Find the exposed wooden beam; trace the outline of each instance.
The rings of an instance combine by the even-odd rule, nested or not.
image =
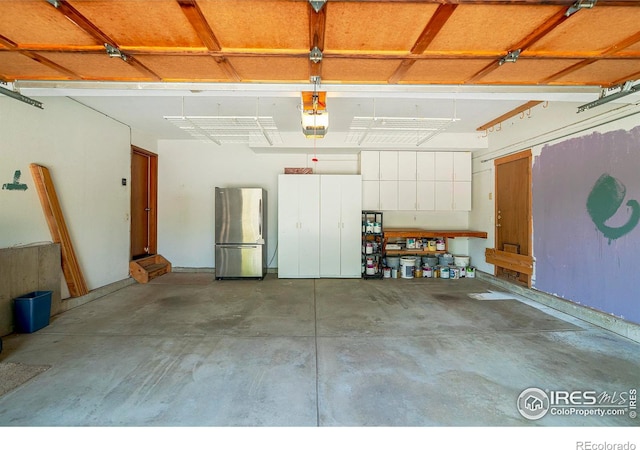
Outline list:
[[[151,78],[157,81],[162,81],[162,78],[150,69],[148,68],[133,56],[127,55],[126,62],[141,72],[145,74]]]
[[[211,51],[221,51],[221,46],[218,40],[206,19],[199,6],[195,0],[177,0],[183,12],[198,36],[205,46]]]
[[[220,65],[220,67],[230,80],[238,82],[242,81],[242,79],[233,66],[227,59],[225,56],[214,56],[214,60]]]
[[[458,6],[457,4],[441,4],[436,10],[418,38],[411,50],[411,54],[419,54],[424,52],[451,17]]]
[[[70,70],[52,61],[37,53],[29,51],[20,51],[20,53],[29,58],[43,65],[53,69],[64,74],[68,77],[74,80],[81,80],[82,77]]]
[[[0,35],[0,44],[4,45],[4,46],[9,48],[16,49],[17,48],[17,44],[4,36]]]
[[[101,44],[108,43],[117,48],[115,41],[109,36],[101,30],[65,0],[58,0],[58,6],[55,8],[84,31],[95,39],[97,43]]]
[[[481,126],[476,129],[478,131],[484,131],[502,122],[535,106],[543,102],[541,101],[530,101],[504,114]]]
[[[326,23],[326,13],[328,6],[326,5],[317,12],[313,8],[310,3],[308,6],[309,18],[309,49],[311,50],[316,47],[322,52],[324,52],[324,47]],[[309,59],[309,70],[310,78],[315,76],[322,77],[322,61],[315,63]]]
[[[441,4],[437,9],[410,50],[412,55],[421,54],[425,51],[441,30],[445,24],[453,14],[458,5],[454,4]],[[416,60],[403,60],[395,71],[387,81],[391,84],[396,84],[403,79],[408,71],[414,64]]]
[[[513,49],[519,49],[523,52],[529,48],[569,18],[566,14],[566,9],[561,9],[548,20],[536,29],[517,44],[515,45]]]
[[[579,62],[544,79],[539,82],[542,84],[546,84],[556,80],[568,74],[583,68],[597,61],[597,59],[590,60],[588,59]]]

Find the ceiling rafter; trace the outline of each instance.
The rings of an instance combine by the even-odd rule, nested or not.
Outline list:
[[[543,80],[544,83],[550,83],[571,73],[581,69],[598,61],[603,57],[611,55],[640,41],[640,32],[639,32],[613,45],[602,52],[598,56],[598,58],[586,59],[548,77]],[[614,85],[627,81],[627,79],[616,80],[609,84]],[[637,74],[631,74],[629,79],[634,79]]]
[[[114,39],[103,31],[65,0],[57,0],[56,5],[53,7],[88,34],[100,45],[108,44],[119,50],[119,46]],[[133,57],[128,55],[126,62],[142,73],[157,81],[162,81],[160,77]],[[43,60],[55,65],[64,72],[73,74],[73,72],[43,58]],[[31,58],[37,61],[39,59]],[[47,63],[42,64],[49,65]]]
[[[309,3],[308,7],[309,15],[309,49],[311,50],[316,47],[322,52],[324,52],[324,47],[326,24],[326,11],[329,6],[325,5],[317,13],[311,4]],[[322,77],[322,61],[315,63],[313,61],[309,61],[309,68],[310,78],[317,76]]]
[[[189,22],[204,45],[211,51],[221,51],[222,49],[220,44],[212,29],[208,23],[198,4],[197,4],[195,0],[177,0],[178,3]]]
[[[180,7],[198,36],[202,42],[210,52],[221,52],[222,48],[219,41],[206,19],[201,9],[195,0],[177,0]],[[221,68],[230,80],[237,81],[241,81],[241,77],[225,56],[214,56],[215,61],[219,64]]]
[[[422,54],[428,47],[449,19],[453,14],[458,5],[456,4],[441,4],[437,9],[425,27],[413,46],[410,51],[411,54]],[[395,84],[402,80],[408,71],[415,62],[413,59],[404,59],[394,73],[389,77],[388,83]]]
[[[518,50],[522,53],[571,17],[576,15],[566,16],[567,8],[559,11],[551,17],[548,21],[544,23],[523,39],[515,45],[511,51]],[[482,69],[469,79],[466,81],[469,83],[480,80],[501,66],[501,61],[499,60],[493,62]]]

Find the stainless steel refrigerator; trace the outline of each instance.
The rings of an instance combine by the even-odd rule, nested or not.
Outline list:
[[[215,267],[216,279],[229,278],[264,278],[267,271],[267,191],[261,188],[225,188],[215,187]]]

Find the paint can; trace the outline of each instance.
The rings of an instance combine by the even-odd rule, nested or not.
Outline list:
[[[420,266],[415,266],[414,274],[414,278],[422,278],[423,274],[422,269]]]
[[[416,247],[416,239],[414,238],[406,238],[406,248],[409,249],[415,249]]]
[[[376,269],[374,265],[372,264],[367,264],[366,269],[366,274],[369,275],[375,275],[376,271]]]
[[[372,233],[373,231],[373,224],[372,222],[368,222],[366,223],[365,232],[368,233]]]
[[[413,278],[414,274],[415,266],[415,257],[400,257],[400,266],[401,278]]]
[[[373,243],[369,242],[367,242],[365,246],[365,253],[368,254],[372,254],[373,252]]]
[[[450,270],[449,266],[443,266],[441,267],[440,268],[440,278],[446,279],[450,278]]]
[[[394,256],[387,256],[386,259],[386,264],[387,266],[392,268],[399,269],[400,265],[400,257]]]
[[[433,252],[437,251],[436,248],[437,248],[437,244],[436,240],[428,240],[427,243],[427,250]]]
[[[436,241],[436,251],[443,251],[446,249],[445,242],[443,239],[439,239],[437,240]]]
[[[454,264],[457,266],[465,267],[469,266],[470,258],[469,256],[456,255],[455,257],[454,255]]]
[[[459,269],[456,267],[451,267],[450,270],[450,279],[459,279]]]
[[[427,255],[422,257],[422,262],[423,264],[427,264],[432,268],[438,265],[438,257],[434,255]]]
[[[435,266],[432,270],[433,270],[433,278],[440,278],[440,268],[439,266]]]
[[[475,267],[470,266],[466,268],[466,278],[475,278],[475,271],[476,271]]]
[[[383,270],[383,277],[386,278],[391,278],[391,268],[389,267],[385,267]]]
[[[461,278],[467,277],[466,276],[466,267],[464,266],[458,266],[459,276]]]
[[[443,266],[447,266],[454,263],[454,259],[453,255],[445,253],[446,254],[443,254],[439,255],[438,260],[439,265]]]
[[[382,232],[382,228],[381,223],[377,222],[374,222],[372,228],[372,232],[375,233],[380,233]]]
[[[428,265],[424,265],[426,266],[423,266],[423,278],[432,278],[433,274],[432,268]]]
[[[398,268],[394,268],[396,267],[392,268],[391,269],[391,278],[397,279],[398,277]]]

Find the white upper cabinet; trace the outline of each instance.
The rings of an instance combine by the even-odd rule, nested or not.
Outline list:
[[[416,181],[416,166],[417,168],[416,152],[407,151],[398,152],[398,180],[411,181]]]
[[[416,181],[435,181],[435,152],[416,152]]]
[[[360,167],[362,178],[362,180],[380,180],[380,167],[379,152],[375,151],[362,151],[360,154]]]
[[[471,152],[457,152],[453,154],[453,181],[472,181]]]
[[[453,181],[454,166],[453,165],[454,163],[453,152],[435,152],[435,181]]]
[[[471,191],[472,171],[471,152],[387,151],[362,151],[361,156],[361,172],[363,180],[363,191],[362,195],[363,207],[368,210],[441,211],[471,211]]]
[[[380,181],[398,181],[398,152],[394,151],[380,151],[379,154],[380,176]]]

